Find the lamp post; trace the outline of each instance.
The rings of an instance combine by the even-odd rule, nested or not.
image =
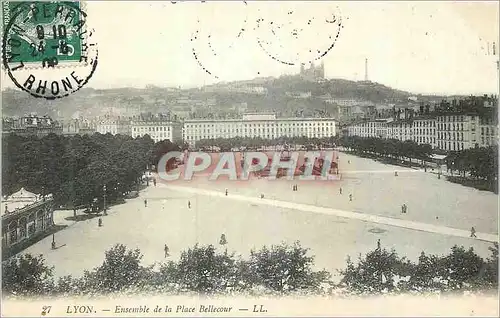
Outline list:
[[[103,214],[106,215],[107,215],[106,206],[106,185],[104,185],[103,188],[103,192],[104,206],[104,210]]]

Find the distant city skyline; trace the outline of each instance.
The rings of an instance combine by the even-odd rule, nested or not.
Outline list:
[[[320,49],[311,45],[328,45],[336,32],[333,23],[329,31],[324,21],[330,19],[332,13],[341,13],[343,27],[333,49],[316,63],[325,62],[325,75],[327,79],[343,79],[360,81],[365,79],[365,59],[368,59],[368,80],[415,94],[449,95],[460,94],[498,94],[498,70],[495,63],[499,55],[492,56],[492,42],[498,42],[498,2],[457,3],[451,2],[270,2],[264,3],[248,1],[246,5],[241,1],[221,2],[180,2],[176,4],[165,2],[87,2],[88,23],[95,29],[99,47],[99,64],[96,72],[86,87],[98,89],[129,87],[143,88],[147,86],[193,88],[217,83],[299,73],[301,61],[307,65],[306,53]],[[282,25],[279,41],[269,30],[255,27],[259,18]],[[257,43],[257,38],[269,45],[272,55],[281,59],[298,56],[293,66],[281,63],[270,57]],[[13,88],[10,79],[2,72],[2,88]],[[198,37],[194,42],[192,35],[198,30]],[[199,42],[210,35],[210,42]],[[193,46],[199,59],[193,58]],[[298,34],[294,38],[284,31]],[[202,66],[214,74],[209,75]]]

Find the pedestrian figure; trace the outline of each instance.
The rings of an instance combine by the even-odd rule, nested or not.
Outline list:
[[[396,170],[394,174],[396,176],[398,176],[398,172]]]
[[[51,246],[52,250],[55,250],[56,249],[56,245],[55,241],[52,241]]]
[[[441,173],[438,173],[438,179],[442,178],[441,177]]]
[[[295,185],[295,191],[298,191],[298,185]]]
[[[227,243],[226,237],[225,234],[222,234],[220,238],[219,244],[222,245],[226,245]]]
[[[261,194],[261,199],[265,198],[264,197],[264,194]]]
[[[227,197],[228,193],[228,189],[225,190],[225,194]]]
[[[147,200],[145,198],[144,203],[145,207],[147,207]]]
[[[349,194],[349,200],[352,201],[352,194]]]
[[[340,194],[341,196],[342,194],[342,188],[341,186],[339,190]]]
[[[471,231],[470,237],[473,238],[477,238],[476,233],[476,231],[474,227],[473,228],[472,226]]]
[[[188,206],[189,210],[191,207],[191,203],[192,202],[188,201]]]
[[[153,181],[155,188],[157,183],[156,179],[155,177],[153,180]]]
[[[381,248],[381,244],[380,239],[378,239],[377,244],[377,249],[380,249]]]
[[[348,164],[350,164],[350,160],[348,160]]]
[[[403,204],[401,208],[402,208],[402,213],[406,214],[407,212],[407,208],[406,204]]]
[[[169,256],[169,249],[166,243],[164,246],[164,254],[165,252],[164,257],[167,258],[165,257]]]
[[[102,227],[103,222],[102,224],[102,218],[99,218],[98,221],[98,226],[101,227]]]

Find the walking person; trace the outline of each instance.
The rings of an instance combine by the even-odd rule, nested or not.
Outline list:
[[[396,176],[398,176],[398,172],[396,170],[394,174]]]
[[[471,232],[470,237],[473,238],[477,238],[476,233],[476,231],[474,227],[471,227]]]
[[[349,194],[349,200],[352,201],[352,194]]]
[[[407,208],[406,204],[403,204],[401,207],[401,213],[406,214],[407,212]]]
[[[342,187],[340,187],[339,192],[341,196],[342,194]]]
[[[101,227],[102,227],[103,224],[102,219],[103,218],[99,218],[98,221],[98,226]]]
[[[145,207],[147,207],[147,199],[145,199],[144,202]]]
[[[264,194],[261,194],[261,199],[265,198],[264,197]]]
[[[188,209],[192,208],[191,207],[191,203],[188,199]]]
[[[164,246],[164,257],[167,258],[165,257],[169,256],[169,249],[166,243]]]
[[[228,189],[226,187],[225,191],[225,195],[228,196]]]
[[[157,182],[155,177],[153,180],[154,187],[155,186],[156,187]]]

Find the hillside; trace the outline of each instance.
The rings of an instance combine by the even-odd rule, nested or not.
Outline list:
[[[179,99],[183,99],[187,108],[204,109],[203,102],[209,99],[215,99],[215,105],[211,110],[222,110],[229,109],[236,104],[247,103],[248,110],[263,111],[278,111],[293,112],[297,110],[304,110],[308,113],[320,109],[329,108],[324,102],[325,95],[334,98],[352,98],[370,101],[374,103],[405,101],[412,94],[385,86],[381,84],[369,82],[360,82],[338,79],[327,80],[321,83],[304,81],[297,76],[283,76],[279,78],[265,78],[238,82],[218,84],[201,88],[182,90],[149,86],[143,89],[133,88],[127,88],[100,90],[89,88],[85,88],[65,98],[53,101],[31,97],[27,94],[18,90],[8,89],[2,92],[3,96],[3,107],[2,111],[4,116],[18,116],[34,112],[42,115],[46,114],[58,118],[67,118],[77,114],[90,117],[101,115],[111,110],[115,114],[126,116],[140,112],[165,112],[173,106],[179,106]],[[259,86],[267,88],[268,94],[260,94],[240,93],[229,90],[231,86]],[[311,97],[306,99],[298,99],[285,96],[287,92],[311,92]]]

